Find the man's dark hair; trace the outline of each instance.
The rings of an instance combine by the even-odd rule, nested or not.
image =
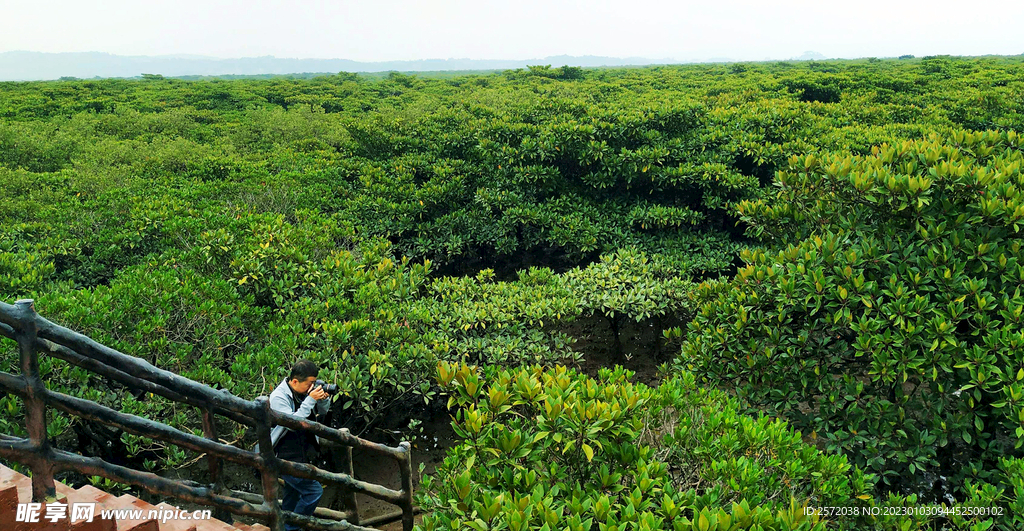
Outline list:
[[[301,359],[295,363],[290,372],[289,380],[296,379],[302,381],[311,376],[315,377],[318,376],[319,369],[317,365],[308,359]]]

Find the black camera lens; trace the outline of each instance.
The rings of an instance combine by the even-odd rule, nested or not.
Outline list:
[[[317,379],[315,382],[313,388],[320,387],[329,395],[335,395],[339,390],[339,386],[336,384],[329,384],[322,380]]]

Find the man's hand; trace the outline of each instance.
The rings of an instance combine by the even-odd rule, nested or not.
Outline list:
[[[313,398],[318,401],[329,396],[322,388],[321,386],[317,386],[309,392],[309,396]]]

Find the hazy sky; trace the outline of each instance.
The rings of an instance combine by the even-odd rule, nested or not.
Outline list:
[[[50,52],[95,51],[124,55],[192,54],[226,58],[270,55],[301,58],[336,58],[371,61],[441,58],[524,59],[562,54],[684,59],[727,57],[739,60],[795,57],[812,50],[830,57],[852,57],[944,54],[967,55],[1024,53],[1024,6],[1019,1],[795,0],[562,1],[556,0],[356,0],[107,0],[99,3],[80,0],[0,0],[0,52],[18,50]]]

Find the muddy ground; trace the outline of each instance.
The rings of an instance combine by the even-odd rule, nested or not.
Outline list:
[[[663,329],[684,325],[679,319],[665,319],[660,324],[652,320],[646,320],[638,323],[627,319],[622,321],[620,325],[619,338],[622,354],[618,354],[614,335],[608,321],[600,315],[582,318],[562,327],[565,332],[576,339],[573,349],[583,354],[584,358],[578,368],[584,373],[590,376],[596,376],[599,369],[619,365],[635,372],[633,382],[656,386],[661,379],[658,369],[659,365],[669,362],[679,350],[679,342],[668,342],[663,336]]]

